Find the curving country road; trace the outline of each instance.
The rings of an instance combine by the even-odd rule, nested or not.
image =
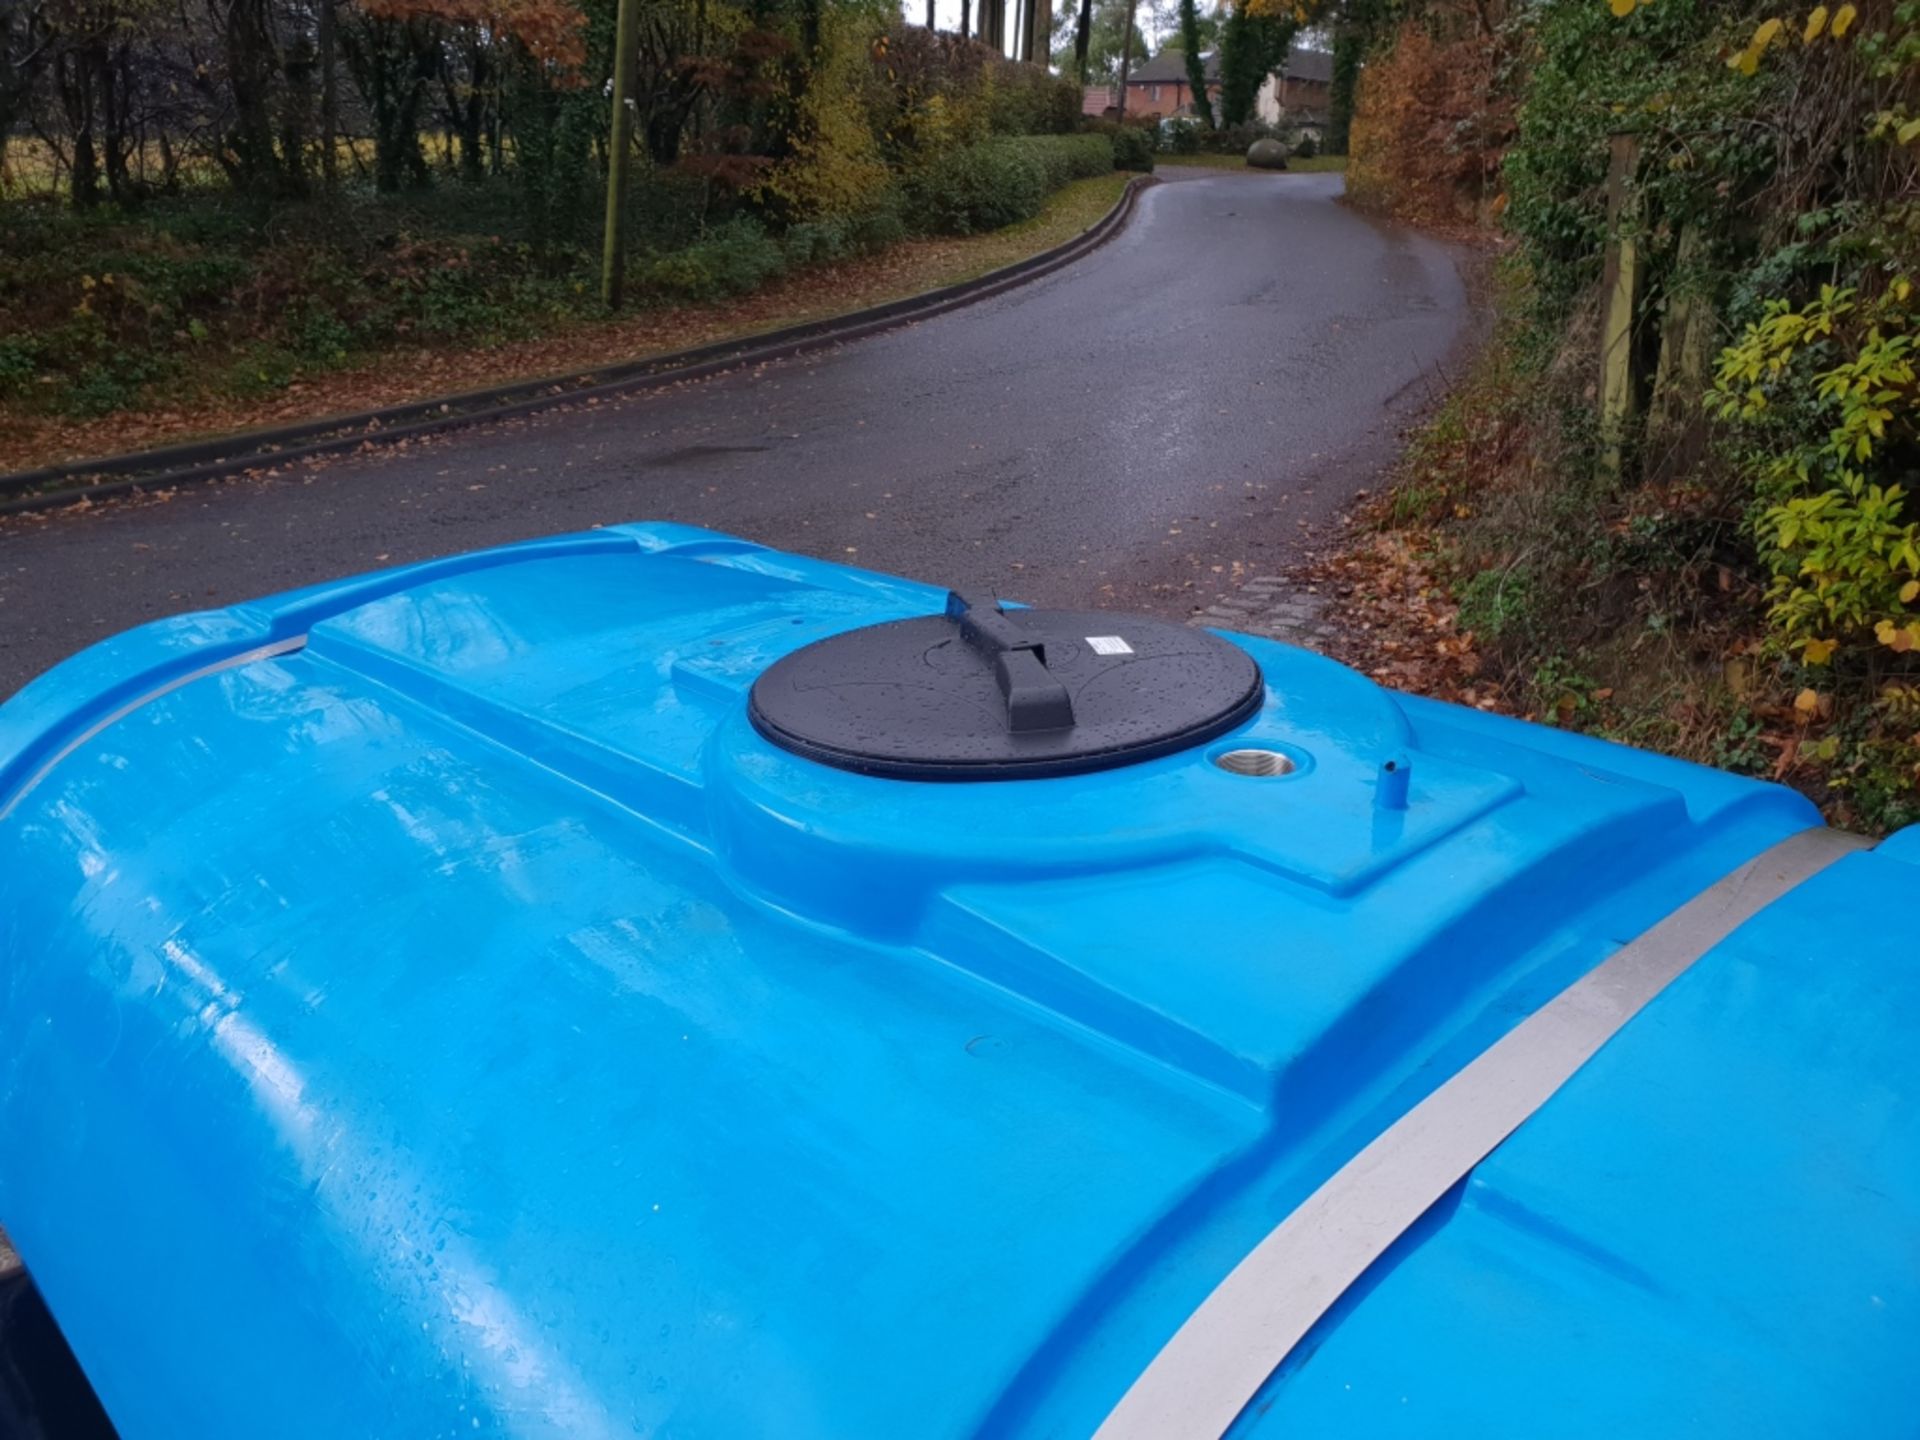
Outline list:
[[[1408,417],[1442,388],[1441,369],[1466,336],[1470,306],[1452,250],[1338,205],[1341,177],[1177,170],[1144,193],[1130,227],[1094,254],[1041,280],[933,320],[817,355],[596,406],[468,430],[404,451],[361,455],[287,477],[201,485],[174,496],[0,523],[0,697],[81,646],[142,621],[372,568],[548,533],[647,517],[700,524],[807,553],[1047,604],[1132,607],[1183,619],[1244,577],[1283,568],[1305,534],[1368,483]]]

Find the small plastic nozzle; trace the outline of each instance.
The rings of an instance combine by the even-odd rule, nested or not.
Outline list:
[[[1403,751],[1381,762],[1376,779],[1376,808],[1387,810],[1404,810],[1408,807],[1411,772],[1410,760]]]

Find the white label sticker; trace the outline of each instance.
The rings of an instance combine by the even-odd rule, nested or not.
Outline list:
[[[1122,638],[1117,636],[1086,636],[1086,642],[1095,654],[1103,656],[1134,654],[1131,646]]]

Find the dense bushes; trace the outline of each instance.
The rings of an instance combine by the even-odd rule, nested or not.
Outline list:
[[[994,139],[955,149],[938,158],[912,178],[910,192],[914,215],[928,230],[963,235],[996,228],[1034,216],[1050,193],[1074,180],[1109,173],[1116,167],[1115,145],[1099,134]]]
[[[905,237],[907,230],[897,210],[888,205],[857,217],[830,218],[794,224],[777,236],[753,216],[740,216],[721,225],[690,245],[644,259],[635,266],[635,281],[646,294],[666,299],[704,301],[749,293],[792,269],[872,253]]]
[[[1155,137],[1151,132],[1141,126],[1122,124],[1113,128],[1109,136],[1114,167],[1121,170],[1148,173],[1154,169]]]
[[[696,300],[748,293],[785,272],[789,264],[788,249],[768,233],[759,221],[745,216],[719,227],[701,241],[638,266],[637,278],[645,291],[669,297]]]
[[[1388,51],[1370,58],[1359,80],[1360,108],[1351,121],[1347,191],[1357,203],[1411,220],[1446,223],[1479,219],[1501,187],[1501,162],[1513,132],[1513,99],[1506,86],[1515,72],[1510,47],[1524,42],[1509,32],[1490,39],[1481,21],[1482,11],[1462,3],[1431,4],[1399,28]],[[1591,7],[1604,16],[1605,5]]]
[[[552,272],[529,244],[506,235],[446,232],[411,207],[364,209],[345,218],[309,206],[263,235],[247,206],[176,203],[150,206],[136,226],[106,212],[79,214],[38,206],[0,208],[0,388],[0,400],[73,415],[97,415],[136,404],[144,387],[182,379],[244,393],[282,387],[301,373],[339,365],[357,353],[414,340],[500,340],[530,333],[544,318],[588,302],[584,286]]]
[[[1078,179],[1092,178],[1109,173],[1115,168],[1112,146],[1104,137],[1093,134],[1038,136],[1002,142],[1026,149],[1041,166],[1046,191],[1050,193]]]
[[[1028,150],[1004,141],[990,141],[959,147],[939,157],[915,175],[909,183],[915,217],[930,230],[964,235],[1009,224],[1036,213],[1045,195],[1043,166]]]
[[[591,234],[536,244],[504,192],[455,187],[341,207],[289,207],[264,231],[254,206],[205,196],[153,202],[134,221],[108,210],[81,213],[36,203],[0,207],[0,403],[75,416],[99,415],[138,404],[152,388],[188,383],[239,393],[265,392],[400,344],[460,340],[485,344],[527,337],[559,321],[598,312]],[[640,301],[707,301],[745,294],[796,268],[868,254],[918,231],[964,235],[1027,219],[1061,186],[1114,170],[1114,145],[1104,133],[991,138],[955,147],[866,198],[860,211],[779,222],[741,189],[696,167],[643,172],[634,188],[629,290]]]
[[[1771,0],[1732,5],[1683,0],[1614,13],[1543,15],[1538,34],[1546,53],[1525,101],[1512,162],[1512,222],[1539,277],[1537,323],[1580,323],[1598,281],[1610,230],[1633,237],[1645,272],[1636,326],[1644,378],[1636,412],[1601,439],[1600,456],[1621,455],[1616,507],[1645,511],[1647,495],[1683,487],[1696,531],[1715,537],[1662,574],[1621,558],[1615,572],[1639,591],[1642,614],[1697,615],[1704,560],[1731,577],[1750,681],[1739,700],[1769,725],[1768,709],[1786,717],[1777,772],[1798,775],[1852,823],[1877,827],[1920,818],[1920,503],[1910,486],[1920,442],[1920,389],[1912,356],[1920,321],[1912,279],[1920,270],[1912,201],[1920,175],[1908,120],[1920,103],[1912,62],[1920,50],[1920,15],[1909,5],[1784,12]],[[1614,130],[1602,111],[1636,116],[1623,214],[1609,222],[1601,192]]]
[[[1039,66],[1008,66],[996,70],[994,83],[988,98],[990,126],[995,133],[1008,135],[1067,134],[1075,130],[1081,117],[1081,87],[1064,77],[1055,77]]]
[[[1846,823],[1875,829],[1920,820],[1920,370],[1920,235],[1913,196],[1920,192],[1920,8],[1886,4],[1785,9],[1772,0],[1674,0],[1502,7],[1435,0],[1412,10],[1392,51],[1368,61],[1354,131],[1351,189],[1402,211],[1445,219],[1499,212],[1515,246],[1506,322],[1493,363],[1505,381],[1462,400],[1471,463],[1401,490],[1402,508],[1446,519],[1462,615],[1524,707],[1702,759],[1797,781]],[[1602,389],[1606,257],[1615,240],[1631,240],[1638,288]],[[1486,434],[1504,434],[1503,463],[1485,464]]]
[[[317,205],[290,211],[266,234],[249,206],[200,200],[152,203],[135,224],[107,210],[82,214],[40,205],[0,207],[0,403],[75,416],[96,416],[138,404],[150,387],[190,382],[242,394],[270,390],[401,343],[460,340],[486,344],[530,336],[560,320],[598,313],[593,251],[587,243],[537,245],[512,229],[512,217],[451,191],[333,211]],[[1031,218],[1051,193],[1074,180],[1112,173],[1115,150],[1105,134],[993,138],[957,147],[870,200],[865,210],[780,224],[686,176],[643,176],[634,196],[636,241],[629,263],[629,290],[640,301],[704,301],[745,294],[795,268],[872,253],[917,231],[965,235]]]
[[[401,343],[457,340],[490,343],[528,336],[558,320],[597,312],[591,248],[540,246],[510,232],[511,219],[456,191],[331,213],[318,205],[291,212],[266,235],[246,205],[187,201],[155,203],[135,225],[106,210],[83,214],[39,205],[0,207],[0,402],[78,416],[99,415],[139,403],[145,387],[189,380],[242,394],[271,389]],[[916,230],[964,235],[1028,219],[1060,186],[1113,171],[1114,149],[1104,134],[998,137],[957,147],[872,200],[864,211],[777,224],[685,177],[644,177],[635,196],[637,243],[629,263],[630,292],[643,301],[707,301],[748,293],[795,268],[872,253]]]
[[[1168,153],[1185,155],[1208,154],[1244,156],[1253,143],[1262,139],[1275,139],[1288,146],[1291,152],[1306,156],[1315,153],[1312,141],[1296,130],[1255,120],[1211,127],[1195,120],[1178,122],[1168,125],[1163,133],[1163,147]]]
[[[412,30],[380,25],[348,3],[359,60],[380,60],[367,46],[419,42],[417,60],[478,130],[451,129],[452,113],[374,117],[349,104],[340,120],[364,138],[341,149],[330,193],[322,194],[320,156],[309,151],[282,159],[306,176],[292,192],[235,187],[219,169],[170,168],[163,184],[129,180],[123,205],[77,200],[59,149],[8,135],[8,194],[33,164],[49,178],[42,194],[0,200],[0,405],[19,411],[92,416],[202,390],[265,391],[404,343],[517,339],[596,312],[608,118],[603,85],[612,33],[611,0],[581,0],[590,23],[552,64],[489,70],[518,56],[518,40],[461,50],[478,33],[467,9],[419,0],[378,0],[411,9]],[[795,267],[871,252],[916,230],[965,234],[1029,218],[1060,185],[1114,169],[1107,137],[1080,133],[1080,89],[1037,66],[1012,64],[982,43],[907,25],[876,0],[822,7],[795,0],[697,5],[662,0],[648,30],[628,218],[628,295],[642,302],[708,300],[746,293]],[[129,37],[134,57],[172,57],[178,39],[159,29]],[[308,144],[290,131],[275,144]]]
[[[1257,121],[1243,121],[1236,124],[1220,126],[1203,137],[1203,149],[1212,153],[1244,156],[1255,142],[1262,139],[1276,139],[1293,147],[1294,133],[1284,128]]]

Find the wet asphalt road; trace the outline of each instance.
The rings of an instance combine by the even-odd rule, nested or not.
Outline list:
[[[1135,608],[1183,619],[1242,578],[1275,572],[1378,471],[1406,420],[1436,395],[1471,326],[1457,254],[1431,239],[1378,224],[1336,203],[1341,177],[1176,170],[1145,192],[1127,230],[1089,257],[1030,285],[924,323],[809,357],[595,406],[460,432],[407,450],[358,456],[287,476],[190,487],[172,497],[0,522],[0,696],[85,644],[160,615],[221,605],[330,577],[543,534],[643,518],[696,523],[792,550],[1044,604]]]

